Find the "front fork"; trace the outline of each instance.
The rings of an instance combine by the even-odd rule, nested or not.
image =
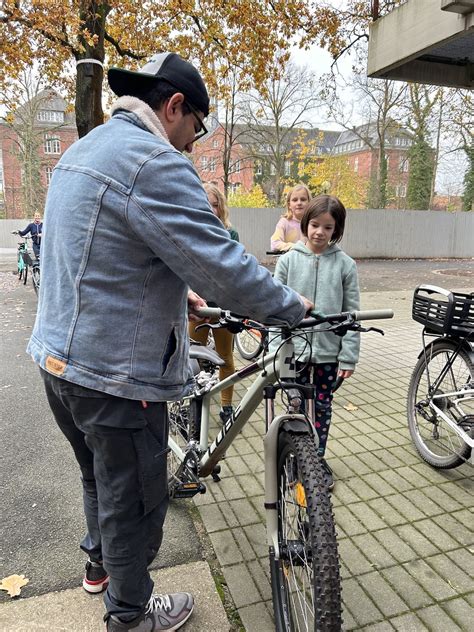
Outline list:
[[[264,388],[264,396],[266,424],[266,434],[264,438],[265,478],[265,503],[267,531],[267,539],[269,546],[273,549],[275,560],[280,559],[280,550],[278,536],[278,515],[279,507],[278,494],[279,490],[278,467],[278,448],[279,436],[282,429],[287,432],[298,434],[308,434],[314,437],[316,449],[318,445],[318,438],[314,425],[314,388],[310,386],[303,386],[290,383],[277,386],[272,385]],[[282,415],[274,416],[274,403],[276,394],[279,389],[285,390],[290,398],[289,412]],[[299,414],[299,408],[302,401],[301,394],[305,396],[307,415]],[[298,391],[301,397],[296,396]]]

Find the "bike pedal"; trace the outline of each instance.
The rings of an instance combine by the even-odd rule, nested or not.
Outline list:
[[[206,486],[202,482],[198,481],[192,481],[188,482],[177,483],[174,489],[173,493],[173,497],[178,499],[181,498],[191,498],[198,494],[204,494],[206,491]]]

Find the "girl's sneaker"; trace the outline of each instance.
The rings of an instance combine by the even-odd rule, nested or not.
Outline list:
[[[194,602],[192,595],[188,593],[175,593],[173,594],[153,594],[148,603],[146,611],[140,617],[128,622],[124,622],[112,615],[106,615],[104,618],[106,622],[106,632],[145,632],[174,631],[179,629],[189,618],[193,612]]]
[[[86,569],[83,581],[83,587],[89,594],[96,594],[101,592],[106,589],[109,582],[109,577],[102,564],[97,562],[94,562],[89,559],[86,564]]]
[[[232,417],[234,413],[234,409],[232,405],[224,405],[226,406],[222,406],[219,416],[221,420],[222,424],[224,424]]]

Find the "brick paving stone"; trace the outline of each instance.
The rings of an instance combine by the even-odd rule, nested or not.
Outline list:
[[[448,614],[461,628],[467,632],[472,629],[474,620],[473,616],[474,614],[472,608],[468,602],[461,598],[445,601],[442,605],[443,608]]]
[[[442,551],[447,551],[457,549],[459,545],[457,541],[453,539],[447,531],[441,528],[431,519],[427,519],[414,523],[414,526],[428,538]]]
[[[239,609],[244,606],[255,604],[261,602],[260,594],[247,566],[244,563],[232,566],[227,566],[223,568],[223,573],[236,607]]]
[[[434,502],[423,490],[417,489],[405,491],[405,497],[407,498],[422,511],[426,516],[430,517],[439,515],[444,513],[441,507]]]
[[[385,470],[380,472],[380,476],[384,478],[392,487],[396,489],[400,492],[404,492],[413,488],[411,481],[405,478],[399,474],[398,470],[399,469],[395,470]]]
[[[378,454],[378,456],[383,463],[389,468],[391,469],[403,466],[404,462],[394,454],[393,447],[391,451],[385,450],[381,450]]]
[[[352,539],[356,545],[364,554],[375,568],[382,568],[394,565],[396,561],[386,548],[378,542],[374,535],[369,533],[355,536]]]
[[[383,621],[383,615],[374,603],[364,591],[355,579],[349,579],[343,582],[343,598],[344,604],[359,626],[367,625],[379,621]]]
[[[359,497],[361,499],[366,501],[375,498],[379,496],[379,493],[367,484],[364,479],[360,478],[352,478],[345,482]]]
[[[393,506],[396,511],[399,511],[402,516],[408,521],[413,521],[418,519],[422,519],[426,516],[416,507],[404,496],[400,494],[389,496],[386,500]]]
[[[368,501],[367,505],[373,509],[387,524],[393,527],[402,524],[406,523],[406,518],[389,503],[383,498],[375,498],[375,499]]]
[[[359,629],[362,631],[365,632],[393,632],[394,628],[390,622],[386,621],[376,623]]]
[[[224,462],[222,463],[223,467],[227,467],[231,471],[232,475],[237,476],[237,475],[246,474],[250,473],[250,469],[243,459],[239,456],[231,457],[227,456]]]
[[[256,478],[250,474],[248,475],[242,475],[237,477],[237,481],[238,480],[243,490],[245,490],[246,496],[252,498],[261,495],[264,491],[264,489],[257,478]]]
[[[410,613],[390,619],[390,622],[395,630],[402,632],[422,632],[428,629],[414,613]]]
[[[244,527],[244,531],[249,542],[257,557],[264,557],[268,559],[268,552],[267,535],[265,525],[261,524],[254,524]]]
[[[219,562],[223,566],[237,563],[243,561],[243,556],[233,536],[232,531],[228,530],[210,533],[209,536]]]
[[[418,611],[417,615],[426,625],[431,632],[457,632],[458,630],[462,630],[453,620],[450,616],[445,613],[439,605],[435,605]],[[464,632],[468,632],[466,629]]]
[[[364,461],[364,455],[354,456],[356,455],[350,455],[343,459],[346,466],[351,469],[352,473],[358,476],[371,472],[371,468]]]
[[[275,632],[275,624],[268,612],[261,604],[250,605],[239,609],[239,614],[243,624],[244,624],[246,632]]]
[[[398,474],[402,476],[407,480],[408,480],[417,488],[423,488],[429,485],[430,481],[424,476],[419,473],[416,468],[405,465],[397,470]]]
[[[332,496],[334,504],[351,505],[352,503],[359,502],[360,500],[359,496],[353,492],[349,485],[350,480],[346,480],[343,485],[340,481],[337,485],[336,484]],[[334,479],[336,482],[336,477]]]
[[[244,526],[249,524],[258,523],[260,522],[260,518],[254,507],[252,505],[246,497],[241,499],[229,501],[228,504],[236,516],[240,525]]]
[[[423,493],[434,501],[438,505],[443,509],[443,513],[455,511],[462,508],[463,505],[460,503],[458,497],[454,497],[445,492],[443,488],[439,487],[430,486],[423,489]]]
[[[437,573],[423,560],[419,559],[405,563],[403,567],[423,588],[426,592],[434,598],[434,600],[438,601],[456,596],[455,590]]]
[[[235,528],[230,531],[235,542],[242,555],[245,562],[252,560],[256,558],[256,554],[254,550],[249,541],[245,532],[242,528]]]
[[[458,550],[447,552],[447,557],[460,569],[470,570],[470,582],[467,583],[466,586],[471,586],[472,590],[472,582],[474,582],[474,572],[471,570],[474,569],[474,557],[472,549],[470,550],[465,547],[458,549]],[[465,585],[463,580],[461,578],[462,584],[460,585]],[[453,576],[458,576],[454,574],[454,569],[453,568]],[[435,558],[429,558],[432,559],[437,559]]]
[[[465,514],[447,514],[434,517],[433,519],[442,529],[446,529],[450,534],[454,538],[461,544],[465,546],[472,546],[474,530],[472,528],[472,517],[466,521],[466,525],[460,522],[455,518],[456,515],[460,515],[461,519],[465,517]],[[467,527],[471,524],[471,528]]]
[[[341,506],[337,506],[339,507],[334,507],[334,511],[336,520],[336,525],[344,530],[344,531],[348,536],[352,536],[358,534],[365,533],[367,530],[353,515],[348,508]]]
[[[372,571],[373,567],[369,561],[355,545],[350,539],[344,539],[339,541],[339,556],[341,560],[346,566],[350,575],[358,575]]]
[[[350,478],[356,473],[350,466],[347,461],[353,457],[349,456],[347,457],[343,457],[337,459],[334,465],[335,474],[337,470],[338,479],[340,480]],[[328,450],[331,450],[330,446]]]
[[[363,461],[368,469],[371,473],[380,471],[386,467],[384,463],[380,461],[376,454],[372,451],[365,453],[362,457]]]
[[[343,607],[342,614],[342,629],[345,631],[356,630],[360,629],[357,623],[354,619],[351,614],[347,609],[348,608]]]
[[[393,566],[393,567],[381,570],[381,573],[395,591],[412,610],[427,606],[432,603],[432,599],[407,572],[402,566]]]
[[[366,526],[368,530],[372,532],[380,529],[384,529],[386,525],[384,521],[365,503],[353,503],[350,507],[351,512]]]
[[[433,542],[424,535],[425,530],[422,532],[418,526],[422,522],[416,522],[412,524],[402,525],[396,529],[401,538],[415,550],[418,554],[418,556],[423,557],[435,554],[439,552],[439,550],[433,543]]]
[[[444,481],[444,484],[440,485],[439,489],[448,495],[449,497],[454,499],[465,507],[472,507],[472,499],[473,497],[472,492],[467,491],[460,487],[455,483],[450,481],[448,482]]]
[[[245,493],[239,483],[240,477],[232,477],[223,479],[218,483],[218,487],[219,487],[226,500],[232,500],[240,498],[245,498]]]
[[[401,563],[413,560],[418,558],[418,553],[413,550],[398,534],[396,529],[384,529],[374,533],[373,535],[378,541],[397,561]]]
[[[206,505],[201,508],[200,514],[205,526],[208,533],[218,531],[227,528],[227,522],[222,512],[221,504],[213,504],[211,505]]]
[[[409,610],[408,606],[392,588],[389,583],[385,580],[380,572],[373,572],[360,576],[358,579],[359,582],[381,610],[385,617],[389,617],[403,613]]]
[[[408,446],[401,447],[399,446],[393,447],[391,453],[406,465],[413,466],[420,465],[420,457],[412,447],[410,443]]]
[[[249,454],[243,455],[243,459],[249,467],[252,473],[264,472],[265,466],[263,457],[256,453]],[[262,452],[263,455],[263,449]]]
[[[397,493],[397,489],[396,489],[391,485],[378,473],[374,473],[372,472],[362,477],[365,482],[373,489],[376,491],[378,496],[385,496]]]
[[[266,573],[262,565],[261,561],[257,560],[252,560],[247,563],[247,567],[256,583],[263,600],[272,600],[272,593],[270,584]],[[268,558],[266,559],[267,566],[269,566]]]

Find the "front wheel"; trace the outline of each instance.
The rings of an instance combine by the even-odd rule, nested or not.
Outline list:
[[[461,349],[456,357],[454,357],[458,345],[455,341],[445,340],[430,346],[417,362],[410,381],[407,404],[408,425],[411,437],[417,451],[428,464],[439,469],[449,469],[457,467],[469,459],[472,450],[429,404],[432,400],[442,412],[455,422],[462,426],[464,422],[469,422],[470,415],[463,417],[453,403],[455,397],[447,395],[461,390],[473,380],[474,372],[472,362],[467,352]],[[447,363],[452,360],[452,365],[448,370],[444,370]],[[436,384],[436,389],[430,394],[428,388]],[[466,425],[465,430],[469,430]]]
[[[320,459],[317,457],[314,441],[309,435],[296,435],[283,431],[279,439],[277,466],[278,486],[278,538],[281,558],[277,561],[271,549],[270,555],[271,578],[276,628],[277,632],[339,632],[342,626],[340,573],[335,526],[330,497]]]
[[[265,342],[263,333],[257,329],[251,329],[249,330],[244,330],[236,334],[234,338],[237,349],[242,358],[249,360],[253,359],[259,356],[263,349]]]

